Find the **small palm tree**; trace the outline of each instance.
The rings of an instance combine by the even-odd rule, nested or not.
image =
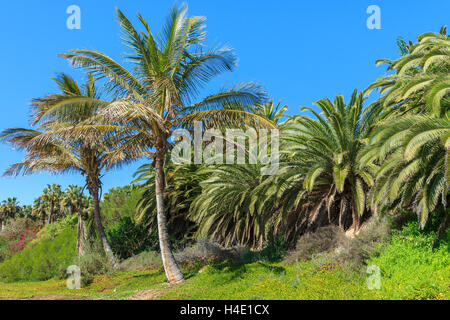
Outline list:
[[[85,218],[85,214],[86,198],[82,192],[82,188],[74,185],[70,185],[65,191],[63,196],[63,200],[64,206],[69,208],[69,213],[71,216],[78,215],[77,234],[77,252],[79,257],[83,256],[85,251],[86,241],[86,237],[87,237],[85,224],[84,222]]]
[[[48,213],[47,218],[48,216],[47,224],[50,224],[56,221],[57,217],[56,210],[59,206],[60,202],[61,202],[62,194],[61,186],[56,184],[51,184],[53,185],[47,185],[47,186],[44,190],[42,196],[42,200],[48,204]]]
[[[199,226],[196,234],[196,238],[210,238],[226,246],[233,245],[244,245],[260,249],[266,239],[266,227],[269,217],[254,209],[253,195],[255,190],[265,178],[261,173],[261,165],[230,165],[205,167],[196,173],[204,179],[200,182],[201,192],[192,203],[190,210],[189,218]]]
[[[305,231],[307,228],[329,222],[334,222],[346,230],[351,224],[356,231],[360,227],[362,215],[369,214],[366,208],[366,195],[369,189],[373,184],[373,177],[376,166],[369,162],[360,160],[361,153],[368,143],[368,137],[377,116],[375,112],[363,116],[363,95],[355,90],[349,102],[345,104],[343,97],[338,95],[333,102],[328,99],[323,99],[316,102],[322,113],[317,113],[314,109],[305,107],[301,109],[314,113],[315,120],[305,116],[295,116],[288,120],[282,127],[282,150],[284,157],[280,166],[279,174],[272,178],[278,185],[278,195],[281,204],[280,213],[298,212],[298,217],[293,225],[299,224],[296,229]]]
[[[0,207],[0,232],[5,227],[7,220],[12,219],[14,219],[18,213],[19,213],[21,208],[20,208],[16,197],[12,198],[8,198],[8,199],[3,201]]]
[[[215,126],[224,126],[231,123],[236,124],[272,125],[263,117],[253,114],[249,107],[256,104],[265,102],[266,96],[261,87],[253,83],[241,84],[221,91],[217,94],[209,96],[193,104],[193,100],[198,97],[200,91],[211,79],[225,71],[232,71],[236,64],[236,57],[230,48],[213,47],[204,51],[205,28],[204,17],[187,17],[187,7],[172,9],[158,37],[155,38],[144,18],[139,15],[144,31],[139,33],[121,10],[117,11],[118,19],[124,35],[124,41],[129,51],[125,59],[134,67],[130,71],[110,57],[103,53],[91,50],[72,50],[62,56],[70,60],[74,66],[79,67],[106,81],[111,93],[121,98],[115,102],[102,107],[101,114],[109,123],[102,127],[107,132],[114,130],[118,137],[117,152],[124,152],[132,158],[151,157],[155,171],[155,191],[160,247],[166,275],[170,283],[178,283],[184,280],[170,248],[164,199],[165,177],[164,168],[171,145],[170,138],[173,130],[181,127],[192,128],[194,121],[201,121],[205,128]],[[79,127],[72,134],[79,135],[94,128],[92,124],[88,123]],[[90,100],[83,100],[78,103],[86,103]]]
[[[32,212],[35,217],[39,218],[40,223],[40,227],[43,227],[45,224],[46,215],[47,211],[47,205],[43,199],[42,200],[42,196],[39,197],[34,200],[34,201],[32,209]]]

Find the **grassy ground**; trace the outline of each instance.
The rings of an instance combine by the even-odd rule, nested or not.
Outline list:
[[[417,296],[417,288],[407,282],[396,283],[387,279],[385,288],[383,281],[381,290],[369,290],[366,285],[366,276],[336,268],[318,267],[308,263],[302,263],[295,265],[288,265],[281,263],[272,264],[260,262],[250,264],[233,266],[225,264],[204,267],[197,272],[187,276],[186,282],[178,286],[170,287],[166,284],[164,275],[161,270],[154,270],[123,272],[117,273],[109,277],[103,276],[96,277],[93,283],[87,287],[79,290],[71,290],[66,287],[65,281],[51,280],[43,282],[30,282],[7,284],[0,284],[0,299],[151,299],[192,300],[213,299],[240,299],[244,300],[283,299],[412,299],[420,298],[450,299],[449,277],[450,273],[449,269],[440,273],[442,281],[442,287],[437,289],[437,294],[429,296]],[[437,288],[429,287],[426,292]]]
[[[160,270],[121,272],[109,277],[102,276],[96,277],[93,283],[87,287],[79,290],[71,290],[66,287],[65,281],[51,280],[43,282],[30,282],[6,284],[0,283],[0,299],[142,299],[148,298],[157,299],[240,299],[247,300],[258,299],[372,299],[383,298],[377,292],[369,290],[366,286],[363,278],[358,278],[354,273],[350,275],[339,269],[333,270],[321,269],[308,264],[291,265],[275,264],[257,262],[252,264],[231,266],[226,264],[204,267],[194,274],[189,276],[184,284],[170,288],[165,282],[165,277]]]
[[[196,300],[209,299],[238,300],[289,299],[427,299],[450,300],[450,230],[438,249],[431,251],[430,245],[434,237],[433,233],[418,230],[417,223],[412,223],[403,228],[402,232],[396,232],[387,246],[377,254],[366,261],[368,265],[375,265],[380,269],[381,288],[370,290],[367,285],[368,275],[365,266],[358,269],[344,268],[331,263],[303,262],[295,263],[259,261],[247,264],[226,262],[204,266],[195,266],[183,270],[187,280],[183,284],[171,287],[166,284],[162,268],[136,271],[116,272],[109,276],[96,276],[91,284],[79,290],[68,290],[65,280],[51,280],[39,282],[28,282],[0,283],[0,299],[149,299]]]

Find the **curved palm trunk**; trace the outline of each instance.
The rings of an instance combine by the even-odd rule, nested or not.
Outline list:
[[[167,219],[164,206],[163,194],[165,186],[164,171],[164,164],[163,157],[157,156],[155,159],[155,187],[157,211],[158,234],[161,253],[166,276],[170,284],[177,284],[184,281],[183,275],[178,265],[170,248],[170,240],[167,225]]]

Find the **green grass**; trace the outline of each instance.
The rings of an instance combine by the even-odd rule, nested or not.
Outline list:
[[[450,229],[438,247],[433,253],[430,247],[435,236],[435,232],[423,231],[418,230],[417,222],[411,222],[402,231],[394,234],[391,242],[383,252],[377,257],[372,257],[368,263],[370,265],[376,265],[380,267],[382,279],[381,294],[385,297],[391,299],[450,299]]]
[[[400,232],[395,233],[390,243],[375,257],[369,258],[368,265],[378,265],[381,271],[381,290],[370,290],[366,284],[367,279],[366,266],[359,270],[343,269],[336,265],[319,266],[311,262],[302,262],[295,264],[280,262],[273,263],[264,261],[259,261],[246,264],[226,262],[202,267],[198,265],[184,270],[186,281],[180,285],[171,287],[166,284],[163,269],[117,272],[110,276],[97,276],[90,285],[79,290],[69,290],[63,280],[51,280],[40,282],[0,283],[0,299],[129,299],[141,294],[143,290],[155,299],[191,299],[195,300],[210,299],[241,299],[245,300],[282,299],[437,299],[450,300],[450,260],[449,247],[450,231],[434,253],[429,247],[434,236],[433,232],[418,231],[416,223],[410,223]]]

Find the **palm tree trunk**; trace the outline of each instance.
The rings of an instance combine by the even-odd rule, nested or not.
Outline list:
[[[439,241],[445,233],[450,222],[450,214],[447,214],[447,212],[443,218],[436,234],[436,236],[432,243],[432,246],[431,246],[433,250],[436,248]]]
[[[47,224],[51,224],[53,214],[54,206],[53,202],[51,202],[50,205],[49,209],[49,213],[48,217]]]
[[[79,257],[83,256],[85,252],[86,236],[86,230],[83,218],[81,212],[79,212],[78,215],[77,235],[77,251],[78,257]]]
[[[111,261],[115,264],[116,262],[110,245],[107,239],[101,219],[100,212],[99,189],[98,185],[95,185],[91,187],[93,188],[89,188],[91,192],[91,195],[93,199],[94,208],[94,220],[97,227],[97,230],[99,234],[105,253]]]
[[[157,211],[158,234],[161,253],[166,276],[170,284],[177,284],[184,281],[183,275],[175,259],[170,247],[170,240],[167,225],[167,217],[165,212],[163,195],[165,186],[164,171],[164,157],[157,155],[155,158],[155,187]]]

